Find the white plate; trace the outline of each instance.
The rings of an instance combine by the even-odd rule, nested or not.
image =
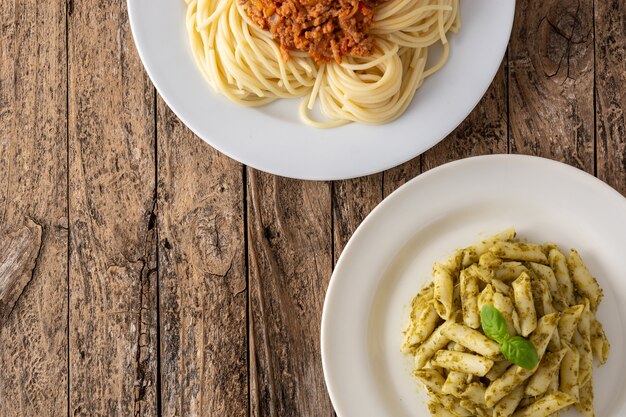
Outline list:
[[[334,271],[324,304],[321,338],[323,368],[331,399],[339,417],[406,417],[429,416],[421,389],[410,374],[412,361],[400,353],[401,333],[408,320],[407,308],[414,294],[429,280],[432,264],[447,257],[454,249],[472,244],[480,238],[514,225],[519,236],[534,242],[553,241],[566,250],[575,247],[603,289],[605,296],[598,313],[611,344],[611,353],[605,366],[593,369],[596,415],[606,417],[626,415],[624,388],[626,364],[623,360],[626,310],[626,199],[600,180],[567,165],[536,157],[497,155],[472,158],[447,164],[419,176],[386,198],[363,222],[345,248]]]
[[[179,118],[196,134],[218,150],[243,163],[270,173],[294,178],[327,180],[354,177],[381,171],[406,161],[432,147],[454,129],[471,111],[488,88],[500,64],[507,45],[512,25],[515,6],[515,0],[461,0],[462,30],[451,36],[451,56],[445,67],[425,82],[416,95],[411,106],[400,119],[384,126],[369,126],[353,124],[333,129],[321,130],[305,126],[298,119],[298,102],[294,100],[280,100],[263,108],[244,108],[232,103],[212,90],[196,67],[187,38],[185,26],[185,4],[183,0],[128,0],[130,23],[139,54],[150,77],[162,97]]]

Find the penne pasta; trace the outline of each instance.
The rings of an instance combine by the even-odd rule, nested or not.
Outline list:
[[[490,248],[499,243],[508,241],[512,239],[516,236],[515,228],[510,228],[502,231],[479,242],[471,247],[478,256],[480,256],[484,254],[490,250]]]
[[[532,404],[533,401],[531,397],[525,396],[523,396],[518,407],[520,409],[524,408],[531,404]]]
[[[401,351],[406,352],[414,353],[418,346],[421,343],[428,338],[438,324],[439,317],[434,307],[432,301],[426,305],[426,306],[415,319],[410,322],[408,327],[405,332],[405,339]]]
[[[585,306],[581,305],[577,305],[575,306],[569,307],[563,311],[559,322],[558,329],[561,341],[570,342],[577,327],[583,311]]]
[[[557,411],[566,407],[574,403],[576,401],[571,397],[561,392],[557,392],[546,396],[536,401],[525,408],[514,413],[512,417],[546,417]]]
[[[539,278],[545,282],[549,291],[551,299],[563,306],[566,306],[561,297],[559,289],[558,282],[554,273],[551,267],[546,265],[530,262],[529,264],[530,268]]]
[[[545,354],[540,363],[537,369],[528,382],[525,391],[525,395],[535,397],[546,393],[554,376],[559,374],[560,369],[560,365],[563,358],[567,352],[567,349],[563,349],[558,352],[550,352]]]
[[[485,284],[490,284],[493,279],[494,275],[493,271],[486,268],[481,267],[477,264],[473,264],[465,269],[466,273],[472,276],[477,278]]]
[[[553,313],[544,316],[538,321],[537,328],[531,335],[529,339],[536,348],[539,358],[541,358],[545,352],[553,334],[557,329],[560,319],[560,313]]]
[[[493,417],[508,417],[512,416],[514,412],[520,403],[524,394],[524,385],[520,385],[496,404],[494,408]]]
[[[485,403],[487,407],[493,407],[506,396],[512,392],[532,375],[532,371],[521,368],[517,365],[513,365],[506,370],[500,377],[490,383],[485,392]]]
[[[554,249],[558,249],[558,246],[553,242],[547,242],[542,245],[542,250],[543,248],[544,253],[548,254],[550,250]]]
[[[414,361],[415,369],[422,369],[435,353],[436,352],[444,348],[450,341],[442,333],[450,322],[446,322],[435,330],[421,346],[416,350]]]
[[[431,414],[431,416],[436,417],[457,417],[456,415],[449,410],[444,407],[441,403],[433,401],[428,402],[428,408]]]
[[[528,269],[522,263],[514,261],[509,261],[507,262],[502,262],[499,266],[495,268],[494,273],[494,278],[501,281],[505,282],[509,282],[514,280],[519,277],[520,274],[524,272],[528,272]]]
[[[501,361],[495,362],[491,369],[490,368],[489,372],[484,376],[491,381],[493,381],[501,376],[512,364],[507,360],[503,360]]]
[[[461,295],[462,305],[463,321],[467,327],[476,329],[480,327],[480,318],[478,306],[478,297],[479,293],[478,278],[469,275],[463,270],[460,274]]]
[[[595,414],[593,402],[594,394],[593,395],[592,379],[589,379],[584,385],[580,387],[579,392],[579,402],[575,403],[574,406],[584,417],[595,417]]]
[[[493,409],[487,409],[479,406],[473,403],[469,400],[462,400],[460,403],[461,406],[469,410],[471,410],[473,416],[482,417],[492,417],[493,413]]]
[[[422,310],[429,303],[433,300],[434,288],[433,282],[422,289],[413,299],[411,303],[411,309],[410,318],[415,319],[418,312]]]
[[[547,350],[551,352],[556,352],[560,350],[561,350],[561,345],[559,332],[555,331],[552,336],[550,340],[548,345]]]
[[[464,256],[463,250],[456,250],[442,265],[449,273],[453,277],[458,277],[460,272],[463,259],[463,254]]]
[[[557,311],[554,307],[552,297],[549,291],[547,283],[543,279],[539,278],[533,278],[531,282],[533,297],[536,313],[538,316],[542,316],[546,314],[550,314]]]
[[[483,306],[486,305],[493,305],[493,296],[495,292],[494,293],[493,287],[489,284],[487,284],[479,295],[477,303],[478,303],[478,311],[482,310]]]
[[[464,250],[463,255],[461,266],[462,270],[463,269],[477,262],[479,258],[479,256],[476,252],[474,248],[470,247]]]
[[[460,282],[458,282],[454,285],[453,292],[453,304],[452,308],[455,313],[461,311],[462,307],[461,290]]]
[[[550,250],[548,257],[549,263],[554,273],[558,283],[560,295],[560,298],[566,306],[575,304],[574,298],[573,285],[572,281],[570,277],[565,257],[558,249],[555,248]]]
[[[550,383],[546,392],[548,394],[553,393],[559,391],[560,379],[560,368],[552,377],[550,381]]]
[[[579,354],[575,347],[571,346],[568,342],[563,345],[567,351],[561,362],[560,371],[560,385],[559,387],[560,391],[570,396],[578,402],[579,396],[578,376],[579,372]]]
[[[460,417],[472,417],[473,413],[461,406],[460,402],[457,397],[450,395],[436,395],[436,400],[444,406],[444,408],[452,412],[455,416]]]
[[[572,340],[578,351],[580,356],[579,377],[578,381],[580,386],[584,386],[591,376],[593,365],[593,354],[591,344],[590,322],[591,320],[590,303],[586,298],[584,301],[584,308],[575,333]]]
[[[492,253],[488,251],[484,252],[479,258],[478,265],[483,268],[493,269],[499,267],[503,261]]]
[[[480,406],[485,406],[485,389],[483,385],[477,382],[473,382],[467,386],[461,397],[462,398],[470,401],[474,404]]]
[[[442,332],[444,336],[464,347],[485,357],[492,359],[498,359],[501,357],[500,352],[500,347],[498,343],[488,338],[481,333],[473,329],[463,325],[455,323],[450,323]]]
[[[443,350],[440,350],[435,354],[431,360],[435,366],[439,366],[451,370],[465,373],[482,377],[486,374],[493,365],[494,361],[480,356],[468,353]]]
[[[403,333],[402,352],[414,356],[414,376],[420,381],[431,400],[428,405],[432,416],[455,417],[557,417],[573,405],[585,417],[595,417],[593,405],[593,356],[601,363],[607,362],[610,346],[601,324],[594,316],[603,293],[575,250],[565,257],[555,244],[537,245],[513,241],[514,230],[510,229],[464,249],[456,250],[444,263],[434,263],[431,283],[420,291],[411,301],[409,322]]]
[[[500,377],[493,381],[487,388],[485,394],[486,407],[491,407],[515,389],[519,385],[533,375],[535,369],[529,370],[513,365],[506,370]],[[550,339],[558,324],[558,313],[554,313],[543,317],[539,320],[536,331],[531,335],[530,340],[536,348],[539,359],[541,359],[546,349]]]
[[[526,273],[522,273],[512,284],[514,296],[515,307],[518,314],[520,323],[521,335],[525,337],[529,335],[537,326],[537,318],[532,293],[530,276]]]
[[[519,323],[516,327],[513,317],[513,313],[515,313],[514,306],[512,300],[508,297],[499,293],[495,293],[492,300],[493,302],[493,306],[500,311],[505,320],[507,324],[508,331],[511,336],[518,334]]]
[[[415,370],[414,374],[424,385],[425,387],[438,394],[443,394],[442,388],[445,382],[443,375],[439,372],[433,369],[424,369],[420,370]]]
[[[591,351],[590,344],[588,348],[586,342],[580,334],[578,330],[576,330],[572,339],[571,345],[575,348],[578,353],[579,359],[578,381],[578,385],[580,386],[584,385],[591,376],[593,360],[593,355]]]
[[[499,241],[490,248],[490,251],[496,256],[505,259],[517,261],[525,261],[548,264],[548,260],[542,250],[541,246],[519,242],[509,242]]]
[[[453,295],[454,281],[448,270],[442,265],[436,262],[433,267],[433,272],[434,292],[433,296],[434,300],[434,306],[437,313],[442,319],[446,320],[450,319],[453,311]]]
[[[445,381],[442,388],[442,393],[446,395],[451,395],[460,398],[465,389],[467,382],[467,378],[468,374],[462,372],[454,371],[449,371],[449,372]]]
[[[513,308],[512,315],[512,319],[515,330],[515,333],[520,334],[521,334],[521,330],[519,317],[517,311],[514,309]]]
[[[507,284],[502,281],[494,279],[491,283],[492,286],[495,291],[504,295],[508,297],[510,297],[513,295],[512,288]]]
[[[590,324],[591,338],[591,343],[592,351],[594,355],[598,360],[602,364],[606,363],[610,349],[610,346],[602,326],[600,322],[594,318],[592,319]]]
[[[603,296],[602,290],[598,284],[596,279],[591,275],[582,260],[579,254],[575,249],[571,249],[567,261],[567,266],[571,277],[577,291],[589,299],[591,308],[595,312]]]

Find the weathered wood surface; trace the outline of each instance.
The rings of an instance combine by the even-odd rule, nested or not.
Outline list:
[[[25,256],[29,257],[23,270],[2,278],[11,281],[19,280],[19,293],[12,292],[15,303],[0,321],[0,414],[4,417],[39,416],[67,416],[68,380],[67,353],[67,261],[68,253],[67,216],[66,51],[66,10],[64,1],[43,2],[32,0],[16,1],[0,1],[0,238],[14,232],[28,240]],[[9,249],[19,250],[18,241],[12,241]]]
[[[332,269],[355,228],[383,198],[420,173],[450,161],[474,155],[514,152],[558,159],[593,173],[626,195],[626,11],[622,2],[519,1],[509,51],[490,89],[471,115],[440,144],[401,166],[367,177],[330,183],[297,181],[273,176],[246,167],[218,153],[189,132],[156,95],[139,62],[131,38],[123,0],[108,2],[9,2],[0,2],[0,316],[0,360],[5,366],[0,367],[0,416],[81,416],[333,416],[321,369],[319,334],[322,305]],[[23,237],[19,272],[2,275],[7,243]],[[10,296],[4,296],[2,282],[17,283]]]
[[[33,277],[34,270],[37,264],[42,242],[42,227],[29,218],[25,226],[11,233],[0,238],[0,326],[5,323],[12,312],[16,303]]]
[[[320,322],[324,295],[332,269],[331,189],[330,183],[306,182],[281,178],[249,169],[247,185],[248,205],[249,318],[250,360],[250,416],[292,417],[299,416],[330,416],[334,413],[324,385],[319,344]]]
[[[542,156],[567,163],[594,174],[594,63],[593,2],[573,0],[528,1],[517,1],[516,17],[508,50],[509,100],[509,140],[511,152]]]
[[[383,199],[383,173],[359,178],[347,180],[337,181],[333,182],[332,205],[333,227],[333,257],[335,264],[348,241],[356,229],[363,220],[376,206]]]
[[[133,44],[124,0],[106,2],[87,0],[74,3],[68,24],[69,56],[69,198],[70,244],[69,356],[70,390],[69,411],[71,416],[157,416],[157,313],[155,139],[154,111],[155,101],[154,89],[144,72]]]
[[[595,19],[596,83],[596,106],[595,110],[596,122],[597,158],[597,176],[626,196],[626,4],[623,0],[595,1]]]
[[[243,166],[216,151],[190,133],[159,99],[158,114],[158,210],[160,315],[162,416],[248,416],[247,286],[245,250]]]

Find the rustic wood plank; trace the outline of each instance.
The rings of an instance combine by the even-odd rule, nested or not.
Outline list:
[[[422,172],[423,155],[420,155],[396,167],[385,171],[383,177],[383,197],[386,197],[402,185],[417,176]]]
[[[602,179],[626,196],[626,40],[626,2],[619,0],[595,1],[596,86],[596,110],[597,160],[597,175]]]
[[[248,173],[248,204],[250,327],[250,387],[251,415],[256,417],[333,416],[333,410],[325,388],[321,364],[319,341],[321,315],[324,297],[332,267],[331,246],[331,198],[330,183],[296,181],[266,174],[249,168]]]
[[[70,416],[157,416],[156,258],[155,199],[156,195],[155,172],[154,90],[143,70],[132,41],[124,0],[105,2],[88,0],[74,3],[69,21],[69,172],[71,241],[70,246],[69,356],[70,376]]]
[[[538,155],[562,161],[590,172],[594,171],[594,118],[593,91],[594,75],[593,2],[574,0],[553,0],[540,2],[526,1],[517,1],[516,17],[509,47],[509,73],[510,143],[512,152]]]
[[[162,416],[248,416],[247,284],[245,255],[244,200],[243,166],[216,151],[191,133],[159,99],[158,114],[159,220],[159,273],[161,332]]]
[[[23,292],[27,284],[31,281],[40,251],[42,242],[42,227],[29,218],[25,225],[21,228],[0,238],[0,327],[6,322],[13,310],[17,301]]]
[[[0,327],[0,413],[3,417],[22,416],[67,416],[67,238],[67,209],[66,58],[66,14],[64,1],[41,2],[32,0],[20,1],[0,1],[0,234],[21,230],[25,226],[34,233],[23,284],[7,319]]]
[[[376,174],[368,176],[354,179],[338,181],[333,182],[332,204],[333,212],[333,237],[334,261],[336,263],[344,248],[350,238],[356,229],[365,218],[376,206],[382,200],[382,190],[383,174]]]

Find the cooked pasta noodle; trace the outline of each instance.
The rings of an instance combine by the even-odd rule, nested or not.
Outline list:
[[[194,57],[204,76],[215,90],[237,104],[248,106],[261,106],[277,99],[302,97],[299,114],[302,121],[311,126],[322,128],[334,127],[351,122],[370,124],[382,124],[394,120],[406,110],[424,79],[442,68],[449,56],[448,32],[457,30],[460,26],[457,0],[388,0],[377,6],[369,34],[376,41],[373,53],[366,57],[345,55],[339,64],[335,61],[318,63],[306,52],[291,50],[287,60],[282,56],[280,46],[272,37],[271,32],[260,29],[245,12],[246,5],[236,0],[187,0],[187,30]],[[444,46],[441,56],[435,64],[427,68],[429,48],[439,42]],[[326,120],[318,120],[311,114],[318,103]]]
[[[414,297],[401,351],[414,357],[414,374],[424,385],[430,398],[429,409],[432,416],[484,416],[497,417],[552,416],[572,405],[585,416],[593,416],[593,366],[594,356],[601,365],[606,362],[611,347],[601,325],[595,316],[604,291],[573,248],[566,259],[554,244],[536,245],[515,240],[515,230],[511,228],[466,248],[457,250],[446,262],[434,264],[431,282]],[[449,288],[459,288],[450,298]]]

